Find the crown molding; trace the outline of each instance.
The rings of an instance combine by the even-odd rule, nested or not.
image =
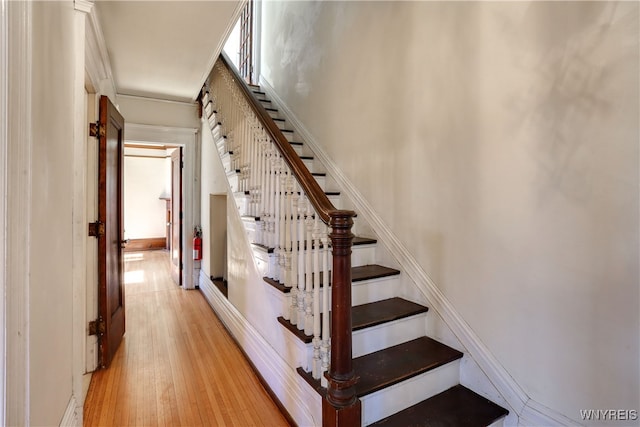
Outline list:
[[[85,36],[85,68],[89,82],[93,87],[95,93],[105,93],[112,96],[116,95],[116,88],[106,44],[96,8],[93,1],[83,0],[74,0],[74,6],[77,11],[86,15]]]

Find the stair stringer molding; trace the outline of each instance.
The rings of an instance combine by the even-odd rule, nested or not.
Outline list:
[[[295,355],[296,350],[290,348],[289,332],[284,330],[277,320],[277,316],[266,316],[273,320],[269,325],[277,334],[271,343],[232,302],[221,294],[208,276],[204,269],[200,269],[198,280],[199,287],[208,303],[280,402],[299,426],[314,426],[322,424],[322,398],[318,393],[310,389],[305,381],[295,370],[297,361],[296,357],[289,361],[283,355]],[[259,269],[242,219],[229,180],[225,179],[227,194],[227,211],[228,233],[241,233],[242,237],[238,239],[237,244],[246,256],[247,267],[253,274],[247,273],[248,281],[265,289],[268,295],[270,287],[258,273]],[[205,121],[202,126],[211,130],[213,143],[217,144],[220,135],[213,131]],[[225,169],[216,146],[214,147],[219,168]],[[229,271],[229,287],[236,285],[232,281],[233,273]]]
[[[428,303],[464,348],[466,362],[461,363],[460,379],[463,385],[472,383],[471,387],[477,392],[509,408],[509,414],[503,425],[538,426],[580,426],[575,421],[556,411],[532,400],[501,364],[457,311],[431,278],[363,196],[318,143],[312,134],[289,108],[267,79],[261,74],[259,83],[276,104],[282,116],[288,120],[314,155],[341,190],[352,202],[356,211],[365,219],[378,236],[378,244],[382,244],[395,258],[401,271],[407,275],[426,299]]]
[[[321,411],[315,409],[321,407],[321,398],[319,394],[308,387],[297,373],[249,322],[217,289],[202,269],[199,278],[200,289],[214,311],[267,383],[280,402],[287,410],[293,419],[301,426],[314,426],[321,425]],[[313,402],[312,406],[306,403]]]

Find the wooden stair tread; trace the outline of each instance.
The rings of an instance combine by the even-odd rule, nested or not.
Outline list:
[[[358,397],[362,397],[429,371],[461,358],[464,354],[428,337],[424,336],[416,339],[353,359],[353,367],[355,374],[359,379],[355,386]],[[310,372],[306,372],[301,368],[297,368],[297,372],[321,395],[325,395],[326,389],[320,385],[320,381],[313,378]],[[450,424],[451,427],[457,424]]]
[[[422,305],[397,297],[359,305],[352,308],[352,330],[355,331],[419,314],[427,312],[428,308]]]
[[[354,246],[357,245],[373,244],[377,243],[377,240],[372,238],[356,236],[355,238],[354,236],[352,243]]]
[[[464,356],[461,352],[425,336],[363,356],[353,359],[353,369],[359,378],[356,388],[357,395],[361,397],[421,374],[458,359]]]
[[[508,414],[507,410],[461,385],[456,385],[450,389],[397,413],[370,425],[388,427],[399,426],[444,427],[478,427],[490,425]]]
[[[401,274],[399,270],[375,264],[362,266],[352,267],[352,282],[362,281],[367,280],[391,276],[397,275]]]
[[[400,271],[395,269],[374,264],[364,266],[352,267],[352,283],[355,282],[392,276],[400,274]],[[280,282],[268,277],[263,277],[263,280],[282,292],[285,293],[289,293],[291,289]]]
[[[429,308],[398,297],[388,299],[374,302],[352,307],[352,330],[355,331],[405,318],[415,315],[427,312]],[[278,317],[278,321],[293,334],[302,341],[307,344],[312,342],[313,336],[304,334],[304,330],[300,330],[289,321],[282,317]]]

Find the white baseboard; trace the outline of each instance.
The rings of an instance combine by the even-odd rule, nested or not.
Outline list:
[[[475,361],[504,399],[512,412],[521,418],[533,421],[530,425],[542,425],[546,426],[561,425],[573,426],[577,424],[568,418],[531,400],[521,387],[510,375],[455,309],[438,287],[409,251],[400,241],[348,178],[342,172],[302,123],[277,94],[271,84],[261,75],[260,83],[277,104],[280,111],[292,125],[327,171],[353,203],[357,212],[366,220],[375,231],[379,239],[396,258],[402,271],[408,275],[429,302],[431,308],[437,312],[466,349],[467,354]]]
[[[82,408],[78,406],[76,398],[72,395],[70,399],[60,424],[61,427],[78,427],[82,426]]]
[[[201,269],[199,281],[200,289],[214,311],[236,340],[278,399],[299,426],[312,426],[321,425],[321,396],[313,390],[304,381],[244,317],[218,290]]]
[[[557,412],[535,401],[529,400],[521,412],[518,425],[525,427],[554,426],[580,426],[580,424]]]

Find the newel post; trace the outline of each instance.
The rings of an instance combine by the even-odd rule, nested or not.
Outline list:
[[[356,394],[355,385],[358,379],[353,371],[352,356],[352,324],[351,309],[352,305],[351,284],[351,263],[352,241],[354,236],[351,231],[354,213],[350,211],[333,211],[331,215],[330,223],[333,260],[332,274],[331,331],[331,361],[329,371],[325,373],[328,383],[326,396],[323,402],[322,411],[323,427],[355,427],[361,425],[361,403]]]

